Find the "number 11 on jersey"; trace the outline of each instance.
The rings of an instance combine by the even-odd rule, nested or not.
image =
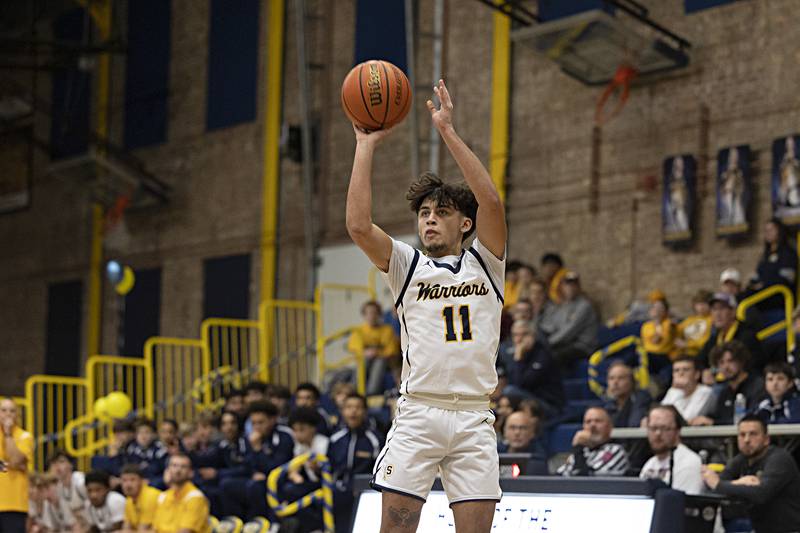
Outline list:
[[[446,342],[455,342],[459,341],[454,324],[454,306],[445,306],[442,312],[442,316],[444,317],[446,333],[445,338]],[[472,336],[470,322],[470,312],[469,305],[462,305],[458,307],[458,311],[461,321],[461,341],[472,341]]]

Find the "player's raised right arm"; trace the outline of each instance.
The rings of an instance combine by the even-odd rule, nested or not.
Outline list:
[[[352,172],[347,196],[346,211],[346,224],[347,230],[354,243],[362,249],[375,266],[384,272],[388,271],[392,248],[391,238],[372,221],[371,213],[372,205],[371,182],[373,157],[376,146],[388,135],[391,130],[381,130],[370,133],[366,133],[354,127],[356,138],[356,147]]]

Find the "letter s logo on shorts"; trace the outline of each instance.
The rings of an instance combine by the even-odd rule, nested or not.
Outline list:
[[[391,465],[387,465],[385,470],[385,474],[384,477],[387,478],[391,475],[393,470],[393,466]]]

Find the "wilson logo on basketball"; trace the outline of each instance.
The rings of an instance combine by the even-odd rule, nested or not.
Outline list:
[[[395,67],[393,70],[395,74],[395,91],[394,104],[399,107],[403,102],[403,81],[404,75],[401,76],[402,72]]]
[[[368,88],[370,105],[373,106],[380,105],[382,102],[381,79],[379,66],[375,64],[370,64],[369,67],[370,71],[369,72]]]

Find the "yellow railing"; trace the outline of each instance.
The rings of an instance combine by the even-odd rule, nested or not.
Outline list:
[[[786,339],[787,353],[790,353],[794,346],[795,334],[792,324],[792,315],[794,307],[794,300],[792,292],[786,287],[782,285],[775,285],[766,288],[743,300],[738,305],[736,313],[738,321],[744,321],[746,316],[746,311],[750,308],[765,300],[777,295],[781,295],[784,306],[785,319],[765,328],[758,332],[757,337],[762,340],[786,328]]]
[[[70,421],[89,412],[90,405],[87,380],[82,378],[42,375],[34,375],[27,379],[25,388],[27,407],[25,417],[25,428],[33,435],[35,444],[33,467],[39,471],[45,468],[47,459],[55,450],[66,448],[65,428]],[[86,446],[92,436],[87,433],[81,433],[76,440],[80,446]],[[79,469],[88,469],[88,457],[78,462]]]
[[[219,407],[225,393],[256,378],[294,388],[301,381],[322,381],[326,372],[356,363],[359,391],[363,392],[365,386],[364,363],[349,354],[334,361],[326,361],[326,347],[351,333],[352,323],[327,335],[323,318],[327,305],[337,302],[359,308],[364,300],[376,298],[375,272],[371,270],[368,285],[322,284],[316,289],[314,302],[283,300],[265,301],[259,306],[259,320],[209,318],[201,323],[201,339],[154,337],[146,341],[143,357],[125,357],[110,355],[93,355],[87,360],[84,378],[37,375],[26,380],[26,397],[14,399],[20,409],[20,422],[37,439],[34,467],[44,469],[46,458],[57,449],[66,449],[79,459],[79,467],[86,470],[91,455],[105,449],[112,436],[112,420],[94,417],[93,403],[112,392],[121,391],[131,397],[134,413],[157,419],[172,418],[180,422],[192,420],[200,410]],[[337,317],[332,315],[330,322],[335,326]],[[333,305],[339,314],[340,305]]]
[[[647,352],[643,348],[640,339],[636,336],[628,336],[616,341],[604,348],[595,352],[589,357],[588,382],[590,389],[599,397],[605,396],[605,389],[598,381],[599,376],[598,367],[603,360],[628,348],[633,346],[637,354],[639,362],[637,367],[634,371],[634,376],[640,389],[646,389],[649,385],[649,360]]]
[[[266,360],[260,350],[262,331],[263,325],[257,320],[208,318],[201,324],[201,340],[203,344],[209,366],[208,370],[213,371],[222,367],[229,367],[241,376],[241,383],[245,384],[256,379],[264,380],[265,376]],[[223,396],[232,388],[230,384],[224,384],[220,383],[211,387],[210,397],[208,401],[212,402]]]
[[[176,420],[180,423],[191,421],[198,412],[212,403],[210,384],[193,394],[195,383],[210,373],[210,362],[206,356],[207,352],[203,340],[162,337],[152,337],[144,345],[144,359],[151,367],[154,380],[153,387],[153,413],[156,421],[159,422],[167,418]]]
[[[271,382],[284,385],[292,389],[299,383],[313,380],[313,363],[315,343],[320,323],[317,304],[303,301],[281,300],[272,300],[261,303],[260,316],[264,330],[262,351],[266,356],[265,363]]]

